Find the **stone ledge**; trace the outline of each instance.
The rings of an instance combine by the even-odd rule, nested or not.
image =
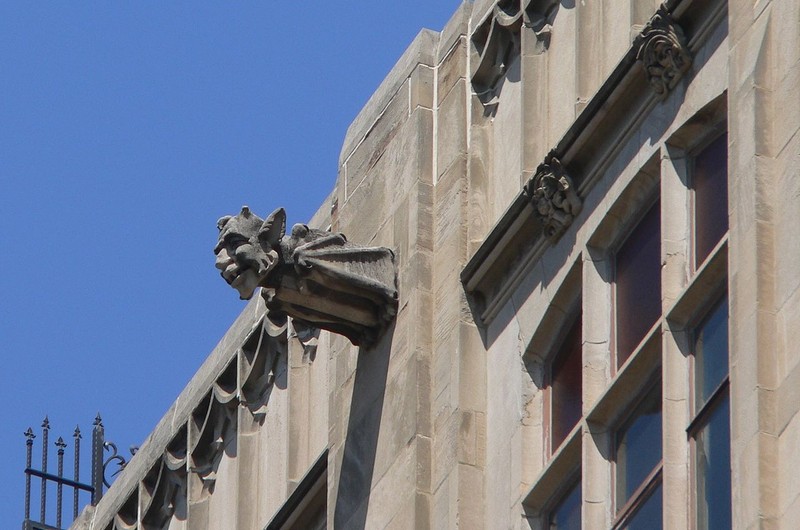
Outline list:
[[[346,132],[339,158],[340,167],[366,136],[383,114],[384,110],[417,66],[421,64],[433,67],[436,61],[436,55],[440,33],[424,28],[415,38],[353,121]]]

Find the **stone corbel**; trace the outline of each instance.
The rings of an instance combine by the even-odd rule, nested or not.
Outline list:
[[[662,100],[666,98],[692,64],[692,58],[685,42],[685,38],[681,27],[673,21],[671,16],[663,4],[637,37],[638,52],[637,58],[643,65],[649,83],[656,95]]]
[[[552,241],[556,241],[573,221],[582,208],[582,203],[576,192],[572,181],[565,171],[559,159],[551,152],[538,167],[536,172],[524,187],[524,192],[532,204],[536,214],[543,224],[545,235]]]

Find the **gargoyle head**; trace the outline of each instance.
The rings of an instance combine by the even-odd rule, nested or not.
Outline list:
[[[226,216],[219,219],[217,223],[219,238],[214,250],[216,257],[216,267],[221,271],[221,275],[229,285],[238,291],[241,299],[248,300],[253,296],[255,290],[278,264],[280,257],[280,242],[285,234],[286,216],[284,208],[279,208],[264,220],[252,213],[247,206],[243,206],[241,212],[235,216]]]

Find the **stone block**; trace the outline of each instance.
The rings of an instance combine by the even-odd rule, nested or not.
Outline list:
[[[547,86],[547,114],[546,127],[548,132],[547,139],[547,145],[552,146],[556,145],[575,117],[575,104],[578,98],[576,87],[577,48],[576,43],[577,18],[576,10],[559,9],[553,25],[547,55],[547,71],[545,79]],[[620,55],[609,49],[608,42],[602,47],[609,52],[614,54],[618,63]],[[619,19],[617,14],[615,21]]]
[[[409,118],[409,82],[406,82],[392,99],[363,139],[355,148],[351,155],[347,157],[344,164],[346,168],[346,177],[345,186],[346,194],[349,198],[361,181],[365,178],[376,163],[382,156],[402,124]]]
[[[445,173],[454,162],[463,158],[466,152],[466,143],[467,139],[466,130],[465,97],[466,97],[465,86],[466,81],[457,81],[454,87],[444,98],[441,102],[438,111],[436,146],[436,156],[437,178]],[[464,169],[462,175],[466,175]]]
[[[356,147],[373,127],[377,118],[401,89],[414,69],[420,64],[430,66],[435,66],[435,55],[439,39],[439,33],[429,30],[422,30],[416,37],[360,112],[348,128],[339,157],[339,166],[343,165],[346,159],[350,157]]]
[[[438,95],[437,102],[437,106],[441,106],[446,98],[450,96],[452,89],[463,91],[466,97],[466,86],[458,81],[462,80],[466,80],[468,76],[467,67],[467,37],[463,36],[458,38],[446,52],[438,67],[437,80],[438,85],[437,88]],[[466,105],[462,103],[463,111],[466,112]]]
[[[437,56],[439,66],[444,61],[459,39],[465,39],[469,29],[469,20],[472,9],[472,2],[465,1],[461,1],[459,6],[441,31],[438,46],[438,51]]]
[[[598,2],[576,3],[577,15],[577,68],[576,72],[577,82],[577,95],[579,100],[586,101],[595,94],[604,79],[603,73],[605,69],[604,54],[604,40],[611,37],[603,25],[596,22],[603,19],[603,3]]]
[[[419,106],[429,109],[433,109],[434,105],[433,99],[434,95],[435,69],[424,65],[418,65],[412,73],[410,78],[409,95],[410,113]]]
[[[478,330],[474,325],[462,323],[460,327],[460,349],[459,364],[460,406],[468,410],[477,411],[485,411],[486,403],[486,375],[484,350]]]

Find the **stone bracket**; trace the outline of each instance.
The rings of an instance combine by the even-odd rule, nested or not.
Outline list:
[[[535,214],[542,221],[545,236],[554,242],[560,237],[573,221],[582,208],[582,203],[575,190],[574,184],[552,150],[538,167],[536,172],[525,186],[523,192],[533,206]]]
[[[657,96],[662,100],[666,98],[692,64],[692,57],[686,45],[684,34],[681,27],[674,22],[663,3],[656,13],[647,24],[635,41],[634,46],[637,50],[636,59],[643,65],[649,84]]]

